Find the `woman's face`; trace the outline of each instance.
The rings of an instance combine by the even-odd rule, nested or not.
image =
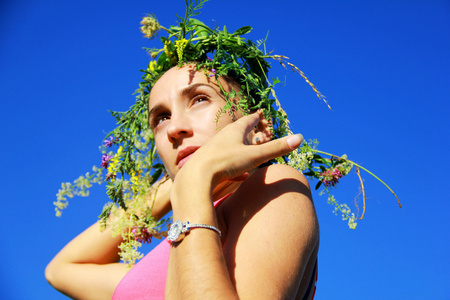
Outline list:
[[[196,71],[194,65],[186,65],[181,68],[175,67],[166,72],[156,83],[151,91],[149,99],[149,122],[154,134],[157,150],[172,180],[179,170],[195,151],[204,144],[222,128],[234,120],[228,113],[221,114],[216,124],[218,114],[226,103],[216,79],[207,75],[202,70]],[[219,78],[221,84],[225,90],[229,89],[226,81]]]

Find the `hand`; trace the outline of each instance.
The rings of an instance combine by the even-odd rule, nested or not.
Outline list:
[[[248,135],[256,125],[264,119],[262,111],[257,112],[239,119],[237,121],[226,126],[221,130],[210,140],[199,149],[183,167],[181,171],[187,172],[192,167],[197,168],[204,165],[206,170],[212,172],[213,180],[216,184],[226,180],[244,180],[248,174],[247,172],[255,168],[261,164],[269,160],[286,154],[299,147],[304,138],[300,135],[293,135],[258,145],[246,145],[246,139]]]

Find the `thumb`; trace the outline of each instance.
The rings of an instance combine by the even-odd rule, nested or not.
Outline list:
[[[304,139],[301,134],[296,134],[287,137],[271,141],[258,146],[265,150],[262,151],[266,154],[261,156],[266,156],[265,159],[268,160],[285,155],[292,151],[300,146]]]
[[[286,138],[286,142],[291,149],[292,150],[293,150],[299,147],[302,142],[304,141],[304,136],[303,138],[302,134],[296,134],[294,135],[289,136]]]

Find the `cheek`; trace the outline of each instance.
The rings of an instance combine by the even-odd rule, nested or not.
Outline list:
[[[220,107],[216,106],[212,106],[204,109],[191,112],[190,116],[193,132],[194,137],[202,139],[206,138],[210,138],[218,132],[222,127],[223,120],[222,120],[225,115],[221,115],[218,120],[217,117],[218,115],[219,117]]]
[[[169,161],[169,157],[168,156],[170,152],[167,144],[158,137],[155,136],[155,143],[156,151],[158,155],[165,167],[167,172],[169,173],[170,177],[172,177],[172,173],[170,169],[171,168],[166,167],[168,166],[167,162]]]
[[[171,179],[173,180],[175,176],[174,170],[171,169],[166,162],[166,161],[168,158],[163,155],[160,155],[158,152],[159,157],[161,160],[165,168],[165,170]],[[170,164],[169,165],[170,167]]]

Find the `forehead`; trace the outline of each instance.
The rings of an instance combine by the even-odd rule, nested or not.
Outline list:
[[[214,78],[206,75],[204,70],[196,70],[195,65],[187,65],[180,68],[176,66],[172,68],[165,73],[161,77],[155,84],[151,90],[149,100],[150,104],[158,99],[159,100],[163,100],[165,98],[179,94],[186,88],[193,84],[199,83],[209,85],[216,89],[220,89]]]

